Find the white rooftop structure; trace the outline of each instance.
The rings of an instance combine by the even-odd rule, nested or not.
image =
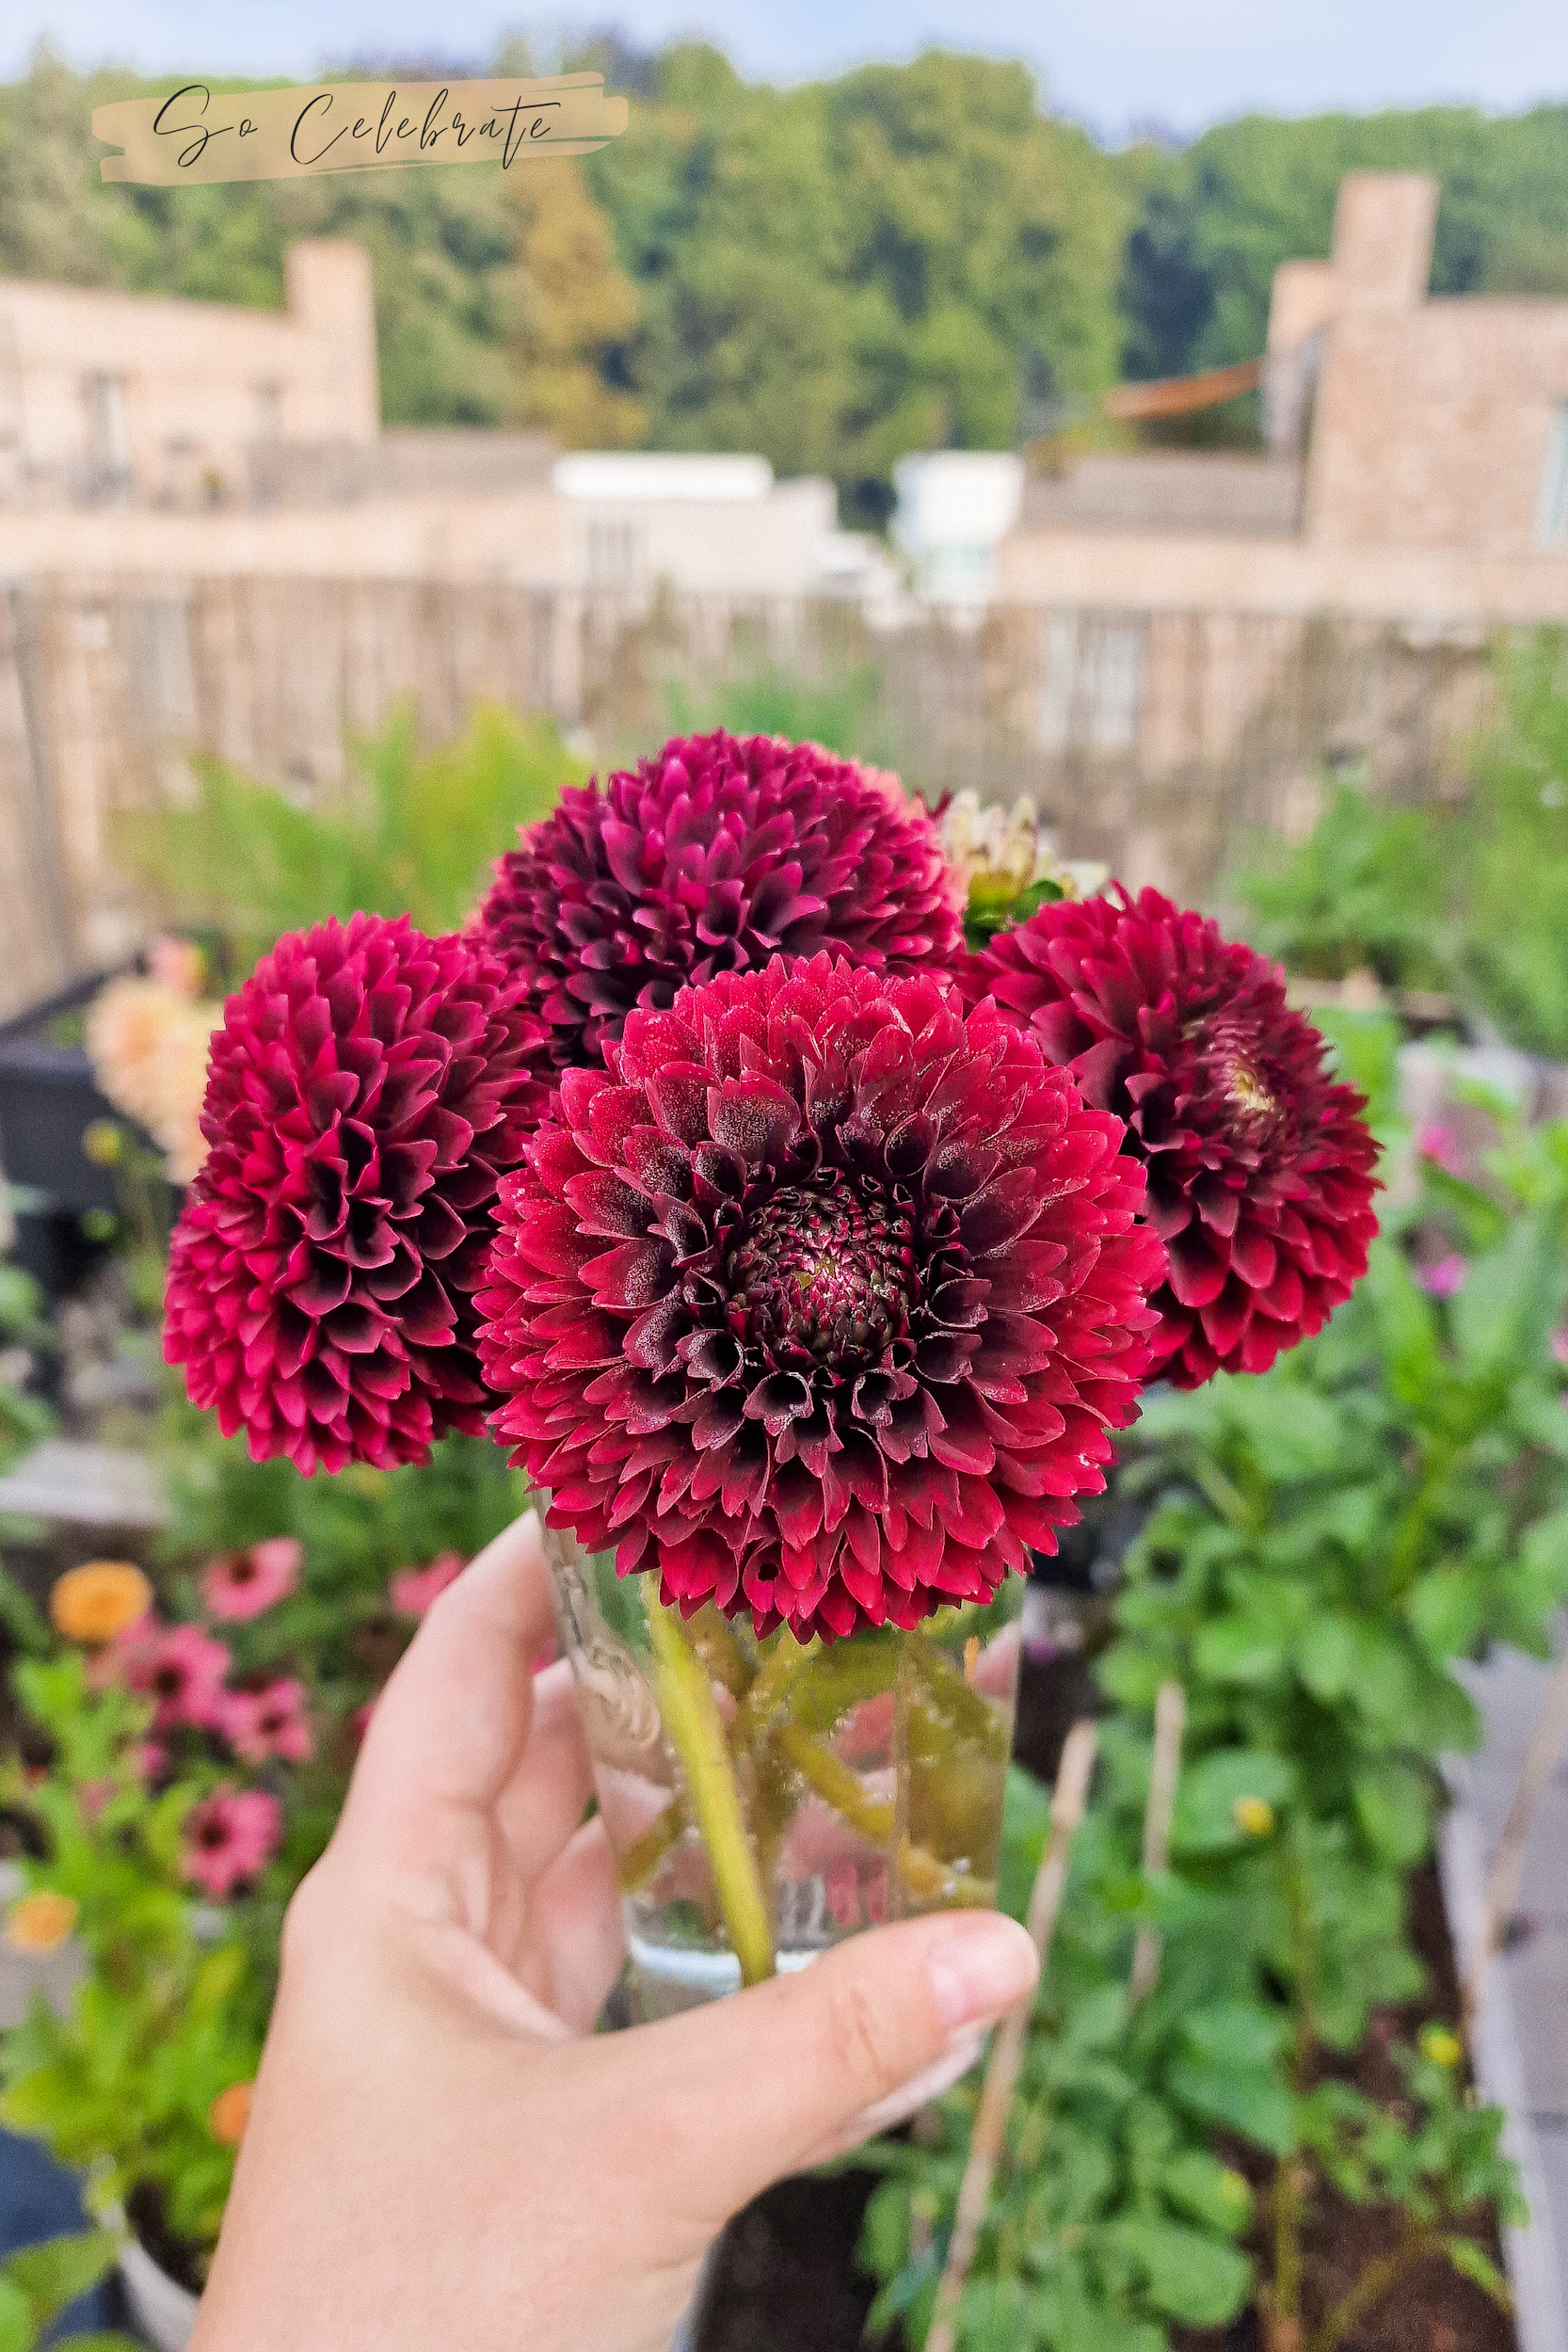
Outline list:
[[[762,456],[654,452],[579,452],[561,456],[552,467],[552,485],[559,495],[576,501],[725,504],[754,503],[767,499],[775,487],[772,466]]]
[[[1013,453],[944,451],[907,456],[893,468],[898,503],[891,528],[893,537],[912,564],[918,592],[934,600],[968,603],[986,601],[993,592],[997,547],[1019,518],[1025,473],[1023,460]]]

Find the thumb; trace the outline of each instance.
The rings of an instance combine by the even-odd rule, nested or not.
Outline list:
[[[662,2116],[660,2195],[674,2217],[713,2230],[773,2181],[832,2156],[906,2116],[973,2064],[985,2030],[1030,1992],[1038,1974],[1038,1957],[1026,1931],[1003,1914],[978,1911],[940,1914],[853,1936],[805,1968],[631,2036],[640,2055],[638,2103]]]

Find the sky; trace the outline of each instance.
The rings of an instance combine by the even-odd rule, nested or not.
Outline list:
[[[716,40],[747,76],[795,82],[872,58],[903,59],[930,42],[1026,58],[1040,76],[1050,104],[1112,139],[1154,124],[1185,134],[1249,108],[1288,114],[1450,102],[1512,112],[1543,99],[1568,98],[1568,0],[555,0],[548,18],[500,0],[7,0],[0,13],[0,79],[22,72],[35,41],[44,37],[73,64],[126,60],[145,72],[280,74],[310,80],[331,59],[399,52],[484,60],[504,32],[616,24],[645,46],[688,32]]]

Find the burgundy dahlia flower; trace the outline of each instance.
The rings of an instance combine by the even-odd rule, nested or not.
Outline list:
[[[518,1173],[505,1180],[480,1345],[487,1379],[506,1400],[491,1423],[590,1551],[615,1548],[618,1572],[654,1571],[664,1602],[750,1609],[760,1635],[784,1621],[803,1640],[888,1623],[908,1627],[949,1600],[985,1597],[1078,1514],[1070,1497],[1101,1489],[1112,1430],[1134,1418],[1162,1252],[1138,1222],[1144,1171],[1120,1153],[1121,1123],[1080,1103],[1074,1086],[992,1005],[965,1017],[955,990],[935,974],[895,979],[824,955],[718,977],[663,1010],[632,1014],[604,1070],[568,1072]]]
[[[305,1475],[357,1460],[383,1465],[424,1459],[433,1438],[451,1429],[478,1432],[487,1400],[473,1351],[474,1302],[491,1236],[499,1175],[518,1163],[523,1137],[546,1097],[528,1068],[542,1035],[499,963],[472,939],[424,937],[408,922],[360,915],[281,939],[230,1001],[213,1045],[201,1128],[212,1147],[174,1235],[167,1289],[165,1356],[184,1368],[192,1401],[216,1408],[225,1434],[243,1427],[255,1460],[285,1453]]]
[[[962,968],[961,985],[969,1004],[990,996],[1034,1035],[1049,1060],[1070,1066],[1085,1101],[1126,1121],[1127,1145],[1148,1168],[1147,1217],[1168,1250],[1170,1274],[1152,1303],[1161,1311],[1150,1368],[1181,1387],[1196,1386],[1220,1370],[1263,1371],[1280,1352],[1318,1330],[1365,1271],[1377,1223],[1372,1207],[1376,1149],[1355,1091],[1324,1076],[1322,1036],[1287,1002],[1280,971],[1244,943],[1224,941],[1215,923],[1146,888],[1135,900],[1117,885],[1117,895],[1046,905],[1016,929],[1000,933]]]
[[[598,785],[567,790],[552,815],[520,834],[520,847],[502,858],[479,920],[485,937],[524,981],[529,1003],[549,1026],[552,1067],[595,1066],[633,1009],[667,1009],[682,985],[764,965],[776,952],[805,957],[824,949],[872,968],[902,972],[947,961],[962,945],[962,903],[933,819],[888,778],[821,748],[761,736],[740,740],[723,731],[668,742],[657,756]]]

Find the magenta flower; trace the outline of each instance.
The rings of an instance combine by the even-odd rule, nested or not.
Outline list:
[[[500,964],[472,939],[426,939],[406,920],[360,915],[282,939],[230,1001],[214,1041],[201,1128],[212,1147],[175,1233],[167,1288],[165,1355],[184,1368],[192,1401],[216,1408],[224,1433],[245,1429],[253,1459],[286,1454],[305,1475],[357,1460],[382,1465],[425,1460],[432,1439],[449,1430],[479,1431],[485,1400],[473,1353],[473,1297],[488,1249],[499,1173],[514,1164],[543,1096],[527,1066],[545,1032],[521,1006]]]
[[[760,1634],[786,1621],[802,1640],[885,1623],[908,1627],[949,1599],[985,1597],[1077,1515],[1073,1496],[1100,1490],[1113,1430],[1134,1418],[1152,1319],[1144,1296],[1164,1271],[1159,1241],[1135,1223],[1144,1186],[1115,1119],[1083,1107],[1071,1081],[991,1005],[965,1018],[955,992],[934,975],[896,980],[823,956],[721,977],[680,995],[669,1012],[633,1012],[605,1070],[570,1072],[504,1194],[480,1347],[490,1385],[506,1400],[493,1424],[590,1551],[615,1548],[618,1572],[652,1571],[664,1601],[750,1610]]]
[[[1416,1148],[1420,1157],[1455,1177],[1463,1177],[1464,1162],[1459,1140],[1454,1130],[1443,1122],[1431,1122],[1421,1126],[1416,1137]]]
[[[440,1554],[423,1569],[405,1569],[392,1576],[389,1590],[391,1604],[395,1612],[421,1621],[441,1593],[455,1582],[468,1562],[457,1552],[447,1551]]]
[[[225,1692],[216,1714],[215,1727],[246,1761],[256,1765],[274,1757],[304,1762],[312,1753],[313,1740],[307,1710],[307,1694],[303,1683],[289,1677],[277,1677],[259,1690],[244,1688]]]
[[[888,789],[892,780],[822,749],[761,736],[740,740],[723,731],[668,742],[656,757],[598,787],[568,789],[552,815],[520,834],[520,847],[502,858],[480,919],[484,936],[521,979],[530,1007],[548,1027],[552,1067],[595,1066],[633,1009],[667,1008],[682,985],[764,966],[776,952],[807,956],[824,949],[872,968],[902,972],[950,960],[962,944],[962,903],[946,864],[937,829],[922,805]]]
[[[1468,1271],[1466,1259],[1460,1253],[1448,1253],[1439,1259],[1416,1269],[1416,1281],[1432,1297],[1443,1301],[1452,1297],[1463,1286]]]
[[[119,1664],[130,1688],[156,1700],[152,1727],[154,1734],[166,1734],[182,1726],[206,1730],[215,1722],[231,1660],[230,1648],[193,1624],[168,1628],[150,1616],[141,1620],[120,1648]]]
[[[246,1621],[262,1614],[290,1595],[296,1590],[303,1554],[302,1545],[293,1538],[280,1537],[266,1540],[211,1562],[202,1574],[201,1588],[204,1604],[212,1617],[228,1622]]]
[[[1556,1326],[1549,1337],[1549,1348],[1554,1358],[1560,1367],[1568,1368],[1568,1324]]]
[[[280,1844],[283,1812],[279,1799],[265,1791],[221,1788],[193,1806],[184,1822],[184,1876],[199,1884],[214,1900],[225,1900],[239,1883],[258,1877]]]
[[[1135,901],[1117,886],[1118,895],[1046,904],[1018,928],[1000,933],[961,969],[967,1001],[991,997],[1034,1035],[1048,1060],[1069,1066],[1087,1102],[1127,1122],[1126,1148],[1148,1167],[1147,1218],[1167,1247],[1170,1273],[1154,1300],[1160,1313],[1150,1368],[1179,1387],[1196,1386],[1218,1371],[1263,1371],[1281,1351],[1320,1329],[1364,1272],[1377,1223],[1372,1207],[1376,1145],[1362,1117],[1363,1097],[1324,1075],[1324,1039],[1287,1002],[1281,973],[1243,943],[1226,942],[1214,923],[1147,888]]]

